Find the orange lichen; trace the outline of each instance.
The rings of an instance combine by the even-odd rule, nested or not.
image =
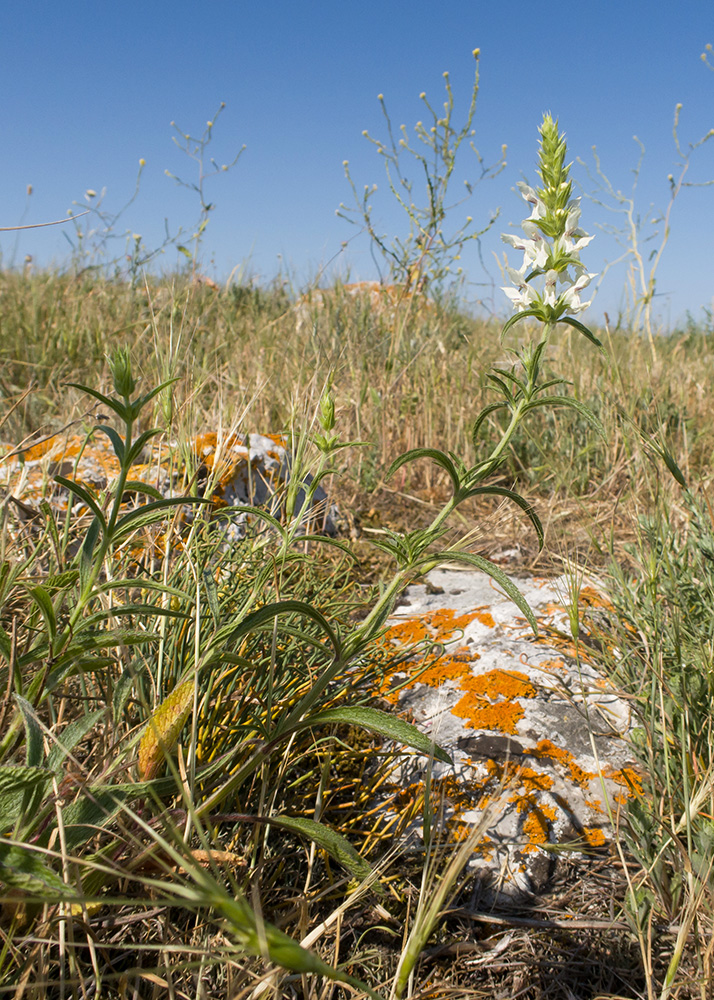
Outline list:
[[[589,846],[594,847],[602,847],[606,842],[606,838],[602,829],[598,827],[583,827],[583,834]]]
[[[578,600],[580,604],[590,607],[602,609],[611,612],[615,611],[614,607],[607,597],[606,597],[594,588],[590,586],[585,586],[580,591]]]
[[[518,703],[509,701],[496,704],[483,703],[481,699],[469,693],[462,698],[452,710],[453,714],[466,720],[466,728],[494,730],[513,735],[517,730],[517,724],[524,716],[524,710]]]
[[[522,850],[527,853],[532,853],[537,851],[540,845],[544,844],[549,842],[549,824],[548,819],[544,814],[542,810],[538,808],[533,808],[526,816],[523,822],[522,831],[527,841]]]
[[[409,687],[417,683],[425,684],[432,687],[439,687],[445,680],[458,680],[470,677],[470,664],[458,658],[444,655],[437,658],[424,669],[419,669],[410,683],[405,686]]]
[[[517,698],[535,698],[536,690],[527,674],[517,671],[508,671],[497,669],[468,678],[463,685],[463,689],[472,693],[485,696],[493,700],[500,698],[511,700]]]
[[[631,767],[625,767],[620,770],[613,771],[608,768],[603,768],[603,774],[615,783],[628,789],[630,793],[639,796],[643,793],[642,777]]]
[[[587,772],[576,763],[572,753],[557,746],[549,740],[545,739],[538,742],[535,748],[530,753],[540,759],[549,759],[567,768],[573,781],[581,787],[586,788],[595,776],[594,774]]]
[[[537,665],[538,669],[550,673],[563,673],[567,669],[563,660],[561,659],[549,659],[545,660],[539,661]]]
[[[475,617],[480,623],[489,628],[495,628],[495,621],[491,613],[482,609],[476,609],[475,613]]]
[[[385,639],[393,641],[405,646],[411,646],[430,638],[432,638],[423,620],[419,618],[410,618],[404,621],[398,622],[390,627],[385,634]]]
[[[520,798],[532,799],[533,792],[548,791],[553,787],[554,782],[552,777],[545,773],[526,766],[519,766],[515,761],[510,761],[507,770],[511,772],[512,776],[518,783],[524,793],[518,793],[510,799],[515,802]]]

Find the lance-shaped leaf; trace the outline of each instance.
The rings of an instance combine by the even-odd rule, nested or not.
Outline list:
[[[54,642],[57,632],[57,625],[55,612],[52,600],[47,590],[40,586],[37,586],[32,588],[28,588],[28,592],[40,611],[46,628],[50,643]]]
[[[17,845],[0,840],[0,881],[14,888],[23,890],[31,898],[52,901],[75,894],[73,890],[63,882],[59,875],[46,864],[43,855],[26,845]]]
[[[589,422],[598,432],[601,436],[605,436],[604,428],[601,422],[595,414],[584,404],[580,401],[571,397],[560,395],[556,396],[552,396],[541,397],[530,402],[523,407],[523,412],[525,413],[539,407],[564,407],[572,409]]]
[[[211,898],[226,920],[226,929],[235,939],[238,946],[248,953],[268,960],[285,969],[304,974],[313,974],[334,981],[349,984],[358,993],[363,992],[374,1000],[382,1000],[379,994],[356,978],[327,964],[316,955],[303,947],[283,932],[263,920],[258,921],[254,913],[242,897],[211,891]]]
[[[484,486],[470,489],[464,492],[462,499],[466,499],[478,495],[495,495],[502,496],[510,500],[520,507],[526,514],[531,521],[536,531],[539,541],[539,549],[542,549],[544,542],[544,534],[542,524],[534,508],[526,499],[516,492],[505,487],[491,486]]]
[[[433,755],[435,759],[448,764],[452,763],[450,756],[434,743],[432,739],[411,724],[394,716],[366,706],[355,706],[328,709],[306,717],[291,726],[292,732],[329,724],[346,724],[359,727],[415,749],[426,755]]]
[[[431,448],[417,448],[406,452],[397,458],[391,465],[384,480],[388,481],[399,468],[408,463],[421,458],[430,458],[444,469],[448,473],[455,491],[459,486],[459,476],[453,462],[449,456],[440,450]]]
[[[472,439],[475,450],[478,446],[477,441],[479,433],[486,419],[493,413],[499,410],[507,407],[508,403],[499,401],[488,405],[481,411],[474,424],[472,431]]]
[[[116,542],[131,532],[162,520],[168,510],[179,506],[197,504],[213,504],[212,499],[201,497],[177,497],[175,498],[166,498],[140,506],[119,519],[112,534],[112,541]]]
[[[59,475],[55,475],[54,480],[81,500],[84,504],[90,508],[101,526],[103,535],[106,531],[106,520],[102,511],[96,499],[89,490],[79,483]]]
[[[601,341],[582,323],[573,317],[571,316],[564,316],[559,319],[559,322],[569,325],[580,332],[604,354],[606,354]]]
[[[66,757],[74,748],[94,727],[106,714],[106,709],[99,709],[81,717],[68,724],[59,736],[55,737],[56,742],[47,755],[47,767],[51,770],[58,770]]]
[[[110,440],[114,449],[115,454],[120,463],[123,465],[125,456],[125,444],[123,440],[116,430],[112,426],[103,425],[97,425],[96,430],[103,432]]]
[[[298,834],[309,839],[325,850],[332,857],[345,867],[354,877],[364,880],[371,876],[372,870],[368,862],[364,860],[350,843],[341,835],[323,824],[308,818],[278,815],[265,819],[269,824]]]
[[[49,785],[52,777],[51,771],[44,767],[34,766],[30,767],[15,765],[0,766],[0,831],[6,833],[11,830],[23,813],[23,803],[27,801],[27,796],[37,792],[40,798],[44,797],[45,791]]]
[[[506,334],[515,324],[531,317],[544,321],[542,310],[538,309],[527,309],[518,312],[509,318],[502,329],[500,337],[502,343]]]
[[[104,394],[93,388],[82,384],[69,382],[65,384],[91,396],[105,405],[119,416],[122,421],[127,422],[128,410],[121,402]]]
[[[531,625],[534,635],[538,636],[538,627],[536,617],[518,588],[502,570],[487,559],[472,553],[448,550],[444,552],[430,554],[425,560],[421,570],[425,573],[439,565],[450,562],[457,562],[466,564],[481,570],[494,579],[521,611]]]
[[[234,641],[243,635],[270,627],[276,617],[291,613],[300,614],[316,622],[327,637],[334,651],[335,656],[339,657],[342,647],[340,639],[323,614],[306,602],[293,600],[270,603],[249,614],[236,624],[231,623],[216,631],[211,644],[202,661],[202,665],[212,662],[220,652],[220,647]]]
[[[26,763],[28,767],[40,766],[44,759],[44,750],[42,740],[42,730],[34,708],[30,702],[16,693],[14,697],[22,716],[25,729],[26,743]]]

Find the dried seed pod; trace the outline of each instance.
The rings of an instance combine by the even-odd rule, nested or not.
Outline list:
[[[174,746],[191,710],[193,701],[194,679],[189,678],[174,689],[156,710],[149,721],[139,746],[138,763],[138,775],[141,780],[150,780],[155,776],[166,755]]]

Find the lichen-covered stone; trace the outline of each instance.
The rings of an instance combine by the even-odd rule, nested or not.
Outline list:
[[[216,512],[231,538],[243,538],[249,515],[229,508],[244,505],[264,507],[275,516],[282,517],[282,493],[291,473],[291,456],[285,439],[277,435],[219,435],[213,431],[197,435],[191,445],[195,464],[197,493],[214,499]],[[0,463],[0,489],[14,498],[18,510],[30,516],[42,499],[47,499],[55,509],[66,510],[69,501],[73,507],[81,507],[80,501],[54,480],[57,475],[74,480],[97,494],[111,489],[119,474],[119,463],[108,438],[99,431],[88,436],[58,435],[30,447],[15,455],[9,446],[0,450],[9,457]],[[131,479],[153,486],[165,497],[182,496],[187,492],[192,471],[188,474],[177,445],[152,445],[132,468]],[[319,486],[303,528],[334,535],[336,509],[330,505],[325,491]],[[296,511],[302,508],[305,493],[301,490],[297,496]],[[127,504],[137,501],[129,488],[125,493]]]
[[[422,654],[399,664],[383,684],[383,696],[427,733],[454,758],[451,766],[414,755],[406,757],[392,779],[392,810],[423,794],[425,769],[431,765],[433,788],[443,804],[443,820],[456,838],[464,837],[490,808],[492,818],[471,865],[491,892],[509,895],[542,891],[558,858],[556,845],[586,852],[607,844],[626,796],[638,790],[639,781],[626,737],[630,727],[629,705],[613,691],[600,671],[592,648],[571,638],[567,605],[567,580],[515,580],[539,620],[540,634],[537,640],[515,606],[484,573],[438,569],[429,574],[427,585],[410,586],[385,639],[400,648],[420,641]],[[578,604],[609,606],[595,587],[582,587]],[[412,834],[418,833],[419,823],[412,824]]]

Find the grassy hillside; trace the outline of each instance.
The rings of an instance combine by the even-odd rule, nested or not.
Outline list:
[[[0,273],[0,470],[48,436],[85,435],[107,420],[122,439],[157,429],[145,447],[164,452],[181,472],[186,494],[198,497],[195,436],[201,432],[283,434],[295,453],[298,473],[315,472],[343,512],[341,547],[305,542],[291,522],[227,548],[204,516],[179,524],[175,507],[122,527],[125,481],[95,498],[100,514],[77,521],[46,505],[29,518],[5,496],[0,556],[0,813],[4,813],[0,861],[3,896],[0,985],[16,996],[366,996],[357,980],[389,996],[423,886],[421,863],[436,882],[454,858],[444,844],[438,865],[390,855],[388,837],[376,829],[364,774],[374,783],[392,764],[379,748],[375,697],[391,652],[380,642],[380,603],[427,564],[401,556],[400,542],[437,521],[453,491],[448,464],[425,457],[387,472],[409,449],[439,449],[478,469],[504,438],[505,416],[493,410],[472,440],[474,420],[496,398],[486,373],[516,364],[496,324],[466,316],[457,303],[405,296],[384,306],[336,287],[299,310],[282,286],[213,288],[178,277],[140,286],[51,272],[32,275]],[[455,508],[438,543],[488,557],[504,547],[520,546],[519,570],[597,572],[608,583],[618,619],[589,626],[615,683],[630,697],[639,722],[633,739],[645,778],[624,819],[618,851],[594,861],[584,878],[574,929],[568,930],[557,899],[546,900],[524,925],[522,914],[496,915],[492,927],[511,927],[512,944],[503,952],[482,935],[483,963],[458,951],[459,916],[439,917],[414,982],[414,996],[594,997],[600,995],[706,997],[711,989],[713,778],[712,748],[714,521],[709,503],[714,447],[714,351],[709,333],[693,328],[656,340],[656,358],[636,331],[602,329],[600,352],[571,328],[558,328],[544,353],[542,380],[561,375],[570,384],[556,388],[587,408],[558,406],[532,410],[480,483],[518,493],[533,505],[546,533],[542,552],[532,522],[502,494],[483,492]],[[172,383],[127,416],[129,404],[171,379]],[[114,400],[114,413],[80,385]]]

